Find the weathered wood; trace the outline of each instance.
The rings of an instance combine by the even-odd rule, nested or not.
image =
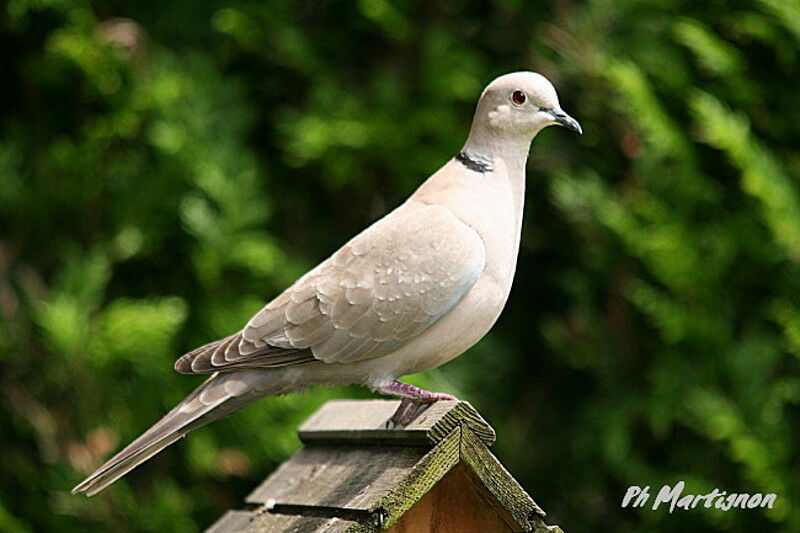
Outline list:
[[[469,467],[480,482],[476,487],[490,494],[489,501],[497,502],[496,509],[500,515],[512,520],[521,529],[525,531],[560,531],[560,529],[552,530],[544,522],[545,513],[533,500],[497,459],[470,430],[466,428],[462,431],[460,445],[461,458]]]
[[[460,424],[466,425],[487,445],[492,445],[496,437],[495,432],[469,403],[456,401],[440,401],[433,404],[405,428],[386,429],[385,424],[399,404],[397,400],[376,400],[360,401],[342,400],[329,402],[309,418],[300,428],[298,434],[301,440],[306,444],[369,445],[404,446],[424,445],[431,446],[438,443]]]
[[[390,527],[409,509],[441,480],[459,461],[461,427],[457,426],[453,431],[417,463],[411,471],[406,473],[406,477],[381,499],[377,507],[386,511],[386,519],[383,526]],[[350,531],[371,531],[366,528],[360,529],[355,527]]]
[[[355,522],[334,517],[311,517],[294,515],[278,514],[245,510],[230,510],[212,525],[205,533],[334,533],[345,533],[353,526]]]
[[[337,507],[373,511],[382,497],[404,479],[428,450],[421,448],[376,447],[350,448],[339,446],[305,448],[283,464],[246,498],[247,503],[259,504],[278,503],[296,505]]]
[[[415,533],[431,531],[438,533],[511,533],[515,531],[495,510],[494,506],[481,496],[480,492],[473,490],[475,482],[474,477],[468,467],[462,462],[449,471],[440,481],[404,514],[393,526],[388,529],[388,533]]]
[[[377,531],[376,522],[385,526],[394,522],[436,484],[459,460],[460,425],[431,450],[420,447],[379,447],[351,448],[340,446],[313,446],[302,450],[282,465],[245,500],[250,503],[264,505],[274,508],[275,504],[293,506],[295,513],[303,513],[310,516],[330,513],[333,508],[339,508],[339,517],[351,516],[354,510],[362,510],[370,517],[353,526],[349,531]]]
[[[261,533],[344,533],[352,527],[353,522],[336,518],[322,518],[264,513],[251,522],[245,530],[228,530],[229,532]]]
[[[229,510],[204,532],[206,533],[228,533],[236,531],[244,531],[250,527],[252,521],[255,516],[252,512],[240,510]]]
[[[476,531],[486,532],[533,531],[540,533],[562,533],[558,526],[548,526],[543,522],[544,513],[486,447],[494,441],[494,432],[469,404],[462,402],[436,402],[407,428],[387,430],[383,425],[399,404],[394,401],[337,401],[326,404],[301,427],[300,435],[307,446],[285,462],[245,500],[258,511],[230,511],[208,531],[220,533],[237,531],[315,533],[325,531],[356,533],[372,533],[389,528],[395,533],[432,530],[434,522],[437,532]],[[468,524],[477,524],[477,528],[467,529]]]

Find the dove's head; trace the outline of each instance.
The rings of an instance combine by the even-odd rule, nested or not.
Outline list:
[[[583,133],[579,123],[562,110],[554,87],[544,76],[533,72],[515,72],[498,77],[485,88],[478,103],[472,134],[505,138],[513,138],[530,141],[541,129],[551,125],[560,125],[578,133]]]

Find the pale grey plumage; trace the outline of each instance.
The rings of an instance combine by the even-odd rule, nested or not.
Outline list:
[[[545,126],[558,123],[580,132],[578,124],[561,110],[553,86],[539,74],[523,72],[499,77],[485,89],[479,101],[468,141],[460,154],[427,180],[403,205],[379,220],[265,306],[239,332],[189,352],[175,362],[178,372],[214,374],[149,430],[72,490],[93,495],[191,430],[228,415],[262,397],[297,390],[311,384],[362,383],[378,391],[426,403],[448,395],[424,391],[396,382],[397,377],[441,365],[471,347],[489,330],[505,304],[514,274],[521,224],[526,156],[532,137]],[[516,90],[526,93],[522,104],[513,95]]]
[[[438,206],[423,206],[418,209],[401,211],[380,220],[346,244],[333,255],[300,279],[253,317],[241,332],[191,352],[178,360],[176,367],[181,373],[203,373],[247,367],[276,367],[319,360],[329,363],[348,363],[391,353],[421,333],[460,300],[478,278],[484,266],[485,252],[483,244],[477,233],[455,217],[450,211]]]

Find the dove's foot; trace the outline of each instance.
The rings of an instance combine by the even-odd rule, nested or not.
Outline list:
[[[385,422],[386,429],[402,428],[408,425],[428,408],[430,404],[404,398],[393,415]]]
[[[403,399],[395,412],[386,423],[386,427],[390,429],[397,427],[405,427],[415,419],[433,403],[440,400],[458,400],[454,396],[444,393],[428,391],[414,386],[396,381],[394,381],[388,385],[376,390],[380,393],[399,397]]]

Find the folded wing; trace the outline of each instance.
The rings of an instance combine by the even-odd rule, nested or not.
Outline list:
[[[200,373],[259,367],[278,367],[320,360],[329,363],[348,363],[382,356],[395,351],[423,332],[451,309],[474,285],[484,268],[486,251],[479,235],[445,208],[436,205],[399,210],[372,225],[295,283],[252,318],[242,331],[188,353],[177,360],[176,369],[184,373]]]

